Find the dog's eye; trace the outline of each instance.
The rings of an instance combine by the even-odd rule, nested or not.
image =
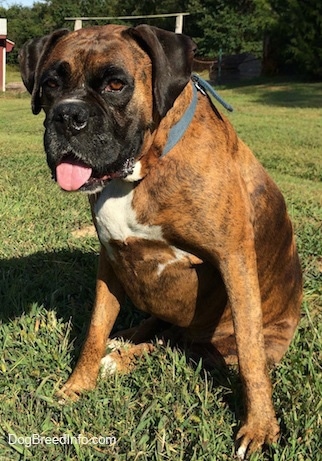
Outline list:
[[[103,92],[119,92],[123,89],[125,85],[124,84],[121,80],[117,79],[112,79],[114,80],[110,80],[106,86],[104,87]]]
[[[47,79],[44,83],[44,86],[46,86],[51,89],[54,89],[58,87],[59,85],[58,81],[52,78]]]

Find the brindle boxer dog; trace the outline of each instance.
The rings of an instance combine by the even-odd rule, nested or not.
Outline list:
[[[245,395],[246,418],[237,435],[239,457],[277,439],[279,429],[271,399],[272,389],[267,366],[279,361],[288,347],[298,322],[302,293],[301,272],[291,224],[281,193],[248,148],[237,136],[229,121],[216,110],[207,95],[196,90],[190,76],[195,46],[190,38],[144,25],[131,28],[109,25],[72,32],[61,30],[45,37],[28,42],[21,51],[20,57],[23,80],[32,97],[32,110],[35,115],[43,109],[46,115],[44,141],[48,164],[61,189],[90,193],[91,210],[101,244],[95,303],[87,337],[76,367],[60,393],[73,399],[83,391],[94,388],[107,341],[126,294],[140,309],[152,315],[145,323],[122,336],[133,340],[133,347],[122,353],[128,361],[149,348],[146,343],[158,334],[167,339],[176,338],[215,358],[220,354],[229,363],[238,362]]]

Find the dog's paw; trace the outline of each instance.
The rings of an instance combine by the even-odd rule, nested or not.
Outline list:
[[[127,352],[133,348],[133,344],[127,341],[115,339],[107,341],[106,349],[107,355],[102,358],[100,364],[100,377],[104,378],[117,372],[125,372],[130,370],[131,362]]]
[[[154,346],[152,344],[144,343],[135,345],[131,343],[117,340],[112,340],[107,343],[107,349],[108,353],[101,361],[100,376],[104,378],[117,372],[124,373],[130,372],[134,367],[139,357],[154,350]]]
[[[70,402],[75,402],[79,399],[80,393],[76,392],[71,389],[66,388],[66,386],[63,386],[62,388],[57,391],[55,395],[58,400],[59,405],[64,405]]]
[[[236,439],[238,447],[236,455],[239,460],[244,460],[248,454],[250,454],[257,450],[261,449],[264,444],[271,444],[277,441],[280,429],[275,417],[270,418],[272,419],[268,419],[257,421],[251,420],[251,422],[247,423],[241,427],[237,435]]]
[[[61,389],[56,392],[56,396],[60,404],[64,404],[71,401],[74,402],[78,400],[80,396],[83,392],[91,390],[95,388],[96,384],[96,380],[92,380],[88,377],[85,379],[81,376],[77,374],[72,374],[65,384]]]
[[[102,358],[100,364],[100,378],[104,378],[117,372],[118,368],[118,363],[116,359],[110,354]]]

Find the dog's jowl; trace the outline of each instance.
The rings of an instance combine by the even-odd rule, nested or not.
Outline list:
[[[36,115],[43,109],[46,115],[44,141],[48,164],[54,178],[63,190],[89,193],[93,218],[101,244],[95,302],[86,340],[76,367],[60,394],[72,398],[95,386],[107,342],[125,296],[152,316],[136,328],[121,333],[122,338],[131,339],[132,345],[113,359],[113,351],[104,363],[113,362],[113,369],[130,366],[134,359],[153,348],[151,342],[156,336],[190,346],[192,351],[207,350],[207,358],[215,367],[219,356],[229,363],[238,363],[244,390],[245,418],[237,435],[239,457],[277,439],[279,430],[271,398],[272,389],[267,367],[280,360],[288,347],[298,323],[302,292],[301,272],[291,224],[281,193],[249,149],[237,136],[229,121],[215,109],[208,96],[197,88],[190,74],[195,47],[191,38],[143,25],[132,28],[108,25],[71,32],[62,30],[27,43],[20,52],[21,71],[24,82],[32,97],[32,110]]]

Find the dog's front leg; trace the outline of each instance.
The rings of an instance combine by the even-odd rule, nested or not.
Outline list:
[[[267,368],[264,344],[261,301],[258,278],[256,257],[253,238],[249,238],[240,248],[222,258],[220,264],[222,273],[227,289],[231,306],[236,340],[240,374],[244,389],[246,413],[244,423],[237,435],[237,440],[240,444],[236,455],[243,460],[247,451],[251,452],[259,448],[265,443],[271,443],[275,441],[279,432],[279,428],[271,400],[272,388]]]
[[[100,252],[96,286],[96,297],[89,327],[86,339],[76,366],[72,374],[64,386],[58,393],[59,397],[77,399],[78,395],[83,391],[92,389],[95,387],[100,366],[100,362],[105,352],[107,339],[112,329],[120,309],[120,305],[123,301],[124,291],[107,259],[103,245]]]

